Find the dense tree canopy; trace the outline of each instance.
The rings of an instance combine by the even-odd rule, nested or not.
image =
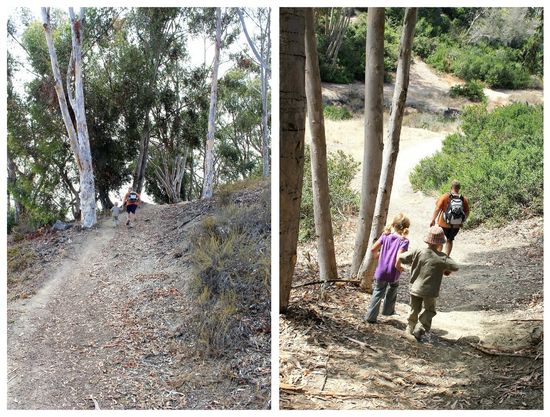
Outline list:
[[[211,9],[151,8],[89,8],[85,10],[83,45],[84,97],[96,187],[96,197],[103,209],[110,208],[122,187],[129,183],[142,184],[145,192],[156,202],[173,202],[198,198],[201,193],[210,88],[208,53],[215,33],[215,20]],[[29,9],[19,9],[8,21],[8,103],[9,209],[12,217],[34,227],[62,218],[79,218],[79,192],[78,173],[70,148],[57,101],[43,26]],[[225,9],[223,23],[222,65],[215,151],[215,185],[261,173],[262,111],[259,68],[254,63],[246,65],[249,55],[246,43],[238,41],[241,29],[236,9]],[[66,11],[51,9],[52,33],[62,75],[66,78],[71,48],[71,33]],[[202,40],[203,50],[196,47]],[[144,175],[140,178],[140,166]]]

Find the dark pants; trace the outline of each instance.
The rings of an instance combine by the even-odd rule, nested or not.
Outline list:
[[[375,280],[375,283],[370,305],[367,312],[366,320],[370,322],[375,322],[377,318],[382,300],[384,298],[384,305],[382,310],[382,314],[388,316],[394,314],[399,282],[389,283],[387,281]]]

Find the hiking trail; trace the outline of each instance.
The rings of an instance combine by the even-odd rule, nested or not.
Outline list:
[[[180,332],[194,302],[188,294],[187,285],[191,275],[188,250],[190,243],[187,236],[214,207],[210,200],[169,205],[146,205],[137,211],[137,221],[132,228],[125,226],[126,214],[120,214],[121,224],[115,228],[110,217],[101,219],[95,228],[84,231],[74,229],[37,240],[36,245],[50,248],[57,247],[58,253],[45,265],[37,263],[37,284],[29,290],[30,280],[23,281],[8,292],[8,409],[149,409],[224,408],[240,404],[244,407],[257,396],[257,388],[253,384],[240,387],[230,375],[233,368],[238,368],[237,357],[226,360],[206,360],[197,356],[191,340]]]
[[[491,409],[542,408],[542,349],[543,287],[542,218],[521,220],[499,229],[479,228],[458,233],[451,256],[460,264],[460,271],[444,277],[433,323],[432,333],[425,343],[412,342],[404,337],[409,299],[409,274],[405,272],[401,275],[396,314],[390,317],[379,316],[379,324],[369,324],[362,320],[371,297],[351,285],[332,287],[321,297],[318,285],[292,290],[289,314],[281,316],[280,335],[281,407],[292,409]],[[410,249],[425,247],[424,239],[438,195],[428,196],[413,191],[408,179],[411,169],[423,158],[437,151],[446,135],[457,127],[450,123],[448,129],[434,131],[403,126],[388,218],[402,211],[410,218]],[[340,149],[362,162],[363,150],[363,119],[336,122],[326,121],[327,148],[331,153]],[[441,77],[426,66],[417,64],[412,67],[410,97],[413,102],[436,98],[452,81]],[[349,219],[334,241],[340,278],[347,278],[353,251],[357,218]],[[318,270],[316,262],[316,246],[314,242],[299,246],[295,285],[315,280]],[[361,172],[351,185],[360,192]],[[424,108],[433,107],[434,103],[424,103]],[[335,92],[330,84],[329,95]]]

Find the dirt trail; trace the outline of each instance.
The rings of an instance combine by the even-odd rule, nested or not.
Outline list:
[[[202,215],[210,209],[202,202],[164,206],[147,205],[138,211],[138,220],[132,229],[122,224],[115,229],[110,219],[101,221],[97,228],[82,233],[81,246],[71,259],[64,259],[60,265],[52,270],[50,279],[30,298],[11,301],[8,305],[8,409],[94,409],[96,405],[103,409],[152,409],[219,408],[253,392],[255,387],[239,387],[220,372],[233,365],[217,361],[213,364],[196,356],[189,341],[179,335],[178,329],[184,322],[193,303],[188,297],[186,285],[189,277],[188,241],[185,237],[200,221]]]
[[[543,286],[542,219],[527,219],[496,231],[484,228],[459,232],[452,255],[459,263],[462,269],[444,280],[431,334],[426,343],[411,342],[403,336],[408,312],[409,273],[402,273],[395,316],[379,318],[379,324],[371,325],[362,320],[371,297],[350,286],[329,288],[321,299],[316,286],[292,290],[290,314],[281,317],[280,353],[281,403],[282,408],[349,409],[491,409],[542,408],[542,290]],[[388,218],[401,211],[411,218],[410,249],[426,246],[423,239],[433,212],[436,197],[413,192],[408,177],[411,169],[424,157],[437,151],[447,133],[403,127]],[[361,162],[363,145],[363,120],[355,119],[341,122],[327,121],[327,145],[329,152],[341,149]],[[335,241],[340,277],[347,277],[354,245],[356,218],[351,218]],[[317,271],[315,243],[300,246],[294,285],[316,280]],[[445,82],[433,72],[430,76],[437,79],[432,90],[428,82],[420,89],[411,87],[412,92],[421,90],[426,97],[437,97]],[[520,352],[516,357],[490,354],[495,352]],[[359,191],[360,172],[352,185]]]

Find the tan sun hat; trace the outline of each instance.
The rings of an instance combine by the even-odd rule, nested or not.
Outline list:
[[[445,235],[443,229],[439,226],[433,226],[429,228],[428,233],[425,238],[424,241],[426,243],[436,245],[440,245],[445,244],[446,240]]]

